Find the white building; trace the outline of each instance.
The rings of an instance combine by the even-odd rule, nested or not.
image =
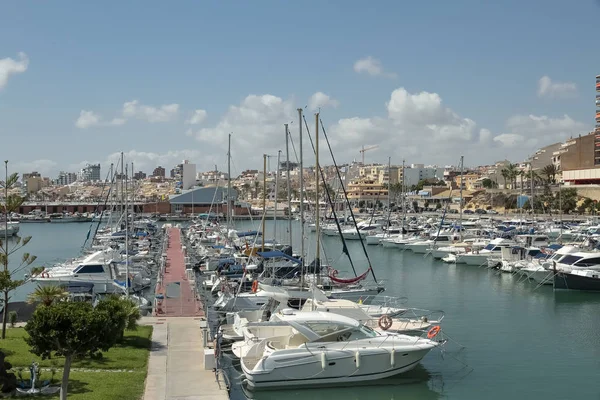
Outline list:
[[[182,164],[181,173],[181,177],[182,189],[185,190],[190,189],[191,187],[195,186],[196,182],[196,164],[191,164],[188,160],[184,160]]]
[[[56,180],[56,184],[63,186],[69,185],[73,183],[77,180],[77,174],[68,172],[60,171]]]
[[[100,164],[88,164],[78,172],[78,180],[84,182],[96,181],[100,181]]]
[[[413,185],[417,185],[420,180],[444,180],[444,176],[445,168],[440,168],[436,166],[424,166],[424,164],[411,164],[411,167],[405,167],[404,172],[404,179],[405,185],[409,186]]]

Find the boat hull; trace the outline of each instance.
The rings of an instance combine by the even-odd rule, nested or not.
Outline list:
[[[600,273],[598,273],[597,278],[583,276],[559,272],[554,276],[554,288],[557,289],[571,290],[592,291],[596,291],[600,292]]]
[[[242,358],[241,365],[249,386],[253,388],[298,387],[313,385],[325,385],[336,386],[365,381],[377,380],[397,375],[414,369],[431,348],[408,351],[397,350],[382,348],[358,350],[349,343],[346,350],[311,350],[311,354],[303,348],[286,351],[281,356],[274,354],[259,362],[255,369],[249,369],[246,357]],[[394,352],[394,365],[392,366],[392,352]]]

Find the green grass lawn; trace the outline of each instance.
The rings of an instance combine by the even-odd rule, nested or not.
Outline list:
[[[153,328],[149,326],[141,326],[135,331],[126,331],[123,342],[104,353],[101,359],[88,359],[78,360],[73,363],[72,368],[84,368],[98,371],[71,371],[69,383],[69,399],[76,400],[139,400],[143,395],[145,379],[147,374],[147,365]],[[41,379],[46,380],[50,379],[50,373],[47,369],[53,366],[59,369],[55,375],[53,385],[60,385],[64,360],[61,356],[48,360],[43,360],[29,352],[29,348],[23,339],[27,333],[21,328],[12,328],[7,330],[7,338],[0,341],[0,348],[7,356],[6,360],[12,364],[13,368],[24,367],[23,376],[26,380],[29,374],[28,369],[32,361],[38,362],[43,369]],[[42,396],[41,399],[59,399],[58,394],[54,396]],[[121,369],[127,371],[108,371]]]
[[[74,361],[72,367],[75,368],[139,370],[146,369],[149,350],[151,343],[152,326],[141,326],[135,331],[126,331],[123,343],[117,345],[104,353],[101,359],[86,359]],[[12,328],[7,330],[7,335],[6,339],[0,341],[0,348],[7,356],[7,360],[15,367],[27,367],[34,361],[38,362],[41,367],[61,367],[64,363],[64,358],[58,357],[48,360],[42,360],[35,355],[29,352],[29,347],[25,342],[23,338],[27,335],[23,328]]]

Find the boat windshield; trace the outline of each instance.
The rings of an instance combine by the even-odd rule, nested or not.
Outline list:
[[[579,256],[571,255],[567,255],[559,261],[563,264],[571,265],[582,258],[583,257]]]
[[[324,342],[341,341],[356,340],[376,337],[377,333],[371,329],[365,326],[354,326],[336,323],[334,322],[307,322],[305,325],[321,337],[314,342]]]
[[[485,250],[490,250],[490,251],[494,249],[495,245],[493,244],[489,244],[485,246],[484,249]]]

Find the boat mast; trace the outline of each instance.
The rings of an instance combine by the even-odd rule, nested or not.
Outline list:
[[[319,181],[319,169],[320,171],[319,158],[319,114],[318,111],[315,115],[316,128],[315,133],[315,155],[316,159],[315,164],[316,164],[315,173],[315,188],[316,208],[315,212],[316,220],[316,256],[315,271],[317,275],[317,284],[320,284],[320,218],[320,214]]]
[[[231,225],[232,213],[230,209],[232,204],[231,199],[231,132],[228,137],[228,154],[227,152],[228,160],[228,172],[227,170],[228,175],[227,198],[227,222],[226,220],[227,237],[229,237],[229,229],[231,229]]]
[[[389,235],[390,226],[391,210],[391,161],[391,157],[388,157],[388,205],[387,203],[388,213],[387,224],[386,231],[388,237]]]
[[[121,153],[121,174],[120,181],[121,191],[120,212],[120,218],[122,222],[122,220],[124,213],[123,214],[124,208],[124,199],[125,201],[124,194],[124,155],[122,151]]]
[[[302,130],[303,112],[302,108],[298,108],[299,124],[299,166],[300,180],[299,178],[300,188],[299,192],[300,210],[301,238],[301,251],[300,258],[302,262],[301,269],[301,290],[304,286],[304,267],[305,245],[304,241],[305,233],[304,206],[304,188],[303,165],[303,151],[302,136],[303,138]]]
[[[401,186],[402,208],[403,214],[402,219],[402,235],[404,235],[405,226],[406,214],[405,190],[405,161],[403,158],[402,165],[402,182]]]
[[[125,265],[125,278],[126,292],[126,296],[129,297],[129,264],[128,251],[129,243],[128,210],[128,201],[127,193],[125,193],[124,196],[125,220],[125,258],[126,256]],[[125,187],[125,191],[127,191],[127,182],[128,174],[127,169],[128,169],[126,164],[125,169],[125,181],[124,183]]]
[[[460,242],[462,242],[462,228],[463,206],[463,181],[464,161],[464,157],[462,154],[460,160],[461,165],[460,170],[461,175],[460,176],[460,195],[459,216],[459,234]]]
[[[288,211],[288,221],[289,245],[292,246],[292,221],[291,214],[292,210],[291,205],[291,190],[290,171],[289,148],[289,137],[288,124],[284,124],[285,128],[286,140],[286,183],[287,189]]]
[[[275,197],[274,210],[274,214],[273,227],[274,225],[273,239],[276,243],[277,241],[277,219],[278,201],[279,179],[279,175],[280,171],[279,168],[280,162],[281,150],[278,150],[277,163],[275,182]]]
[[[265,229],[266,207],[266,185],[267,163],[267,154],[263,154],[263,206],[262,229],[262,237],[261,244],[262,242],[261,251],[264,252],[265,238]]]

